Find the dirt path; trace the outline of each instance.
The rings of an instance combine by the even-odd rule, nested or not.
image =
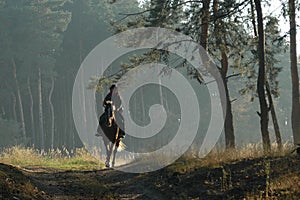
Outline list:
[[[63,200],[68,199],[166,199],[163,194],[149,183],[147,178],[140,174],[130,174],[117,171],[110,169],[106,169],[94,171],[48,171],[45,169],[37,171],[34,169],[25,169],[24,174],[29,177],[32,183],[37,186],[39,190],[45,193],[44,199],[61,199]]]
[[[155,172],[139,174],[134,174],[126,173],[110,169],[106,169],[93,171],[61,171],[36,167],[21,169],[21,174],[33,185],[36,187],[37,193],[34,197],[38,199],[125,199],[212,199],[240,199],[253,197],[258,198],[262,198],[268,196],[272,199],[299,199],[300,195],[300,161],[299,157],[279,157],[275,158],[267,158],[251,159],[223,165],[222,167],[213,168],[203,167],[196,167],[183,172],[176,171],[174,167],[169,167]],[[18,193],[15,193],[15,199],[27,199],[25,198],[18,198]],[[9,168],[4,170],[20,170],[18,169]],[[15,171],[11,171],[12,175],[20,172]],[[4,195],[0,193],[0,197],[5,197]]]

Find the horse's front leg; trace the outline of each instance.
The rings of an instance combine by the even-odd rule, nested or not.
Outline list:
[[[110,161],[111,151],[107,151],[107,155],[105,163],[105,167],[108,168],[110,167],[110,163],[109,165]]]
[[[113,146],[113,154],[112,163],[112,167],[114,167],[115,163],[115,159],[117,151],[119,144],[120,141],[118,140]]]
[[[109,168],[110,167],[110,163],[109,165],[110,162],[110,159],[112,151],[112,147],[113,147],[111,143],[108,141],[106,141],[105,144],[106,152],[106,156],[105,167]]]

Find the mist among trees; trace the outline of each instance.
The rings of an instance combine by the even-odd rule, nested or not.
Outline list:
[[[175,30],[189,36],[209,52],[220,72],[224,86],[227,100],[224,133],[219,141],[219,145],[227,149],[240,147],[249,143],[261,143],[265,151],[269,151],[273,142],[280,148],[286,142],[300,144],[300,131],[299,66],[299,58],[296,51],[297,47],[296,38],[299,27],[299,5],[296,0],[282,1],[281,14],[290,25],[290,30],[281,30],[279,16],[267,12],[273,1],[247,0],[234,0],[230,1],[214,0],[191,1],[177,0],[120,1],[90,0],[0,0],[0,123],[1,147],[20,145],[46,150],[65,147],[71,150],[84,146],[75,128],[72,111],[72,95],[73,85],[80,65],[91,50],[102,41],[119,32],[139,27],[160,27]],[[111,68],[104,73],[110,78],[97,82],[99,103],[98,113],[102,113],[101,102],[110,84],[116,82],[124,71],[129,70],[140,64],[154,61],[166,64],[172,68],[177,69],[188,78],[200,99],[207,98],[206,83],[202,82],[199,74],[187,63],[182,59],[163,51],[149,50],[126,55],[114,62]],[[135,114],[133,118],[149,110],[150,105],[157,102],[157,99],[143,99],[143,92],[156,94],[157,98],[167,108],[169,119],[166,129],[173,131],[177,125],[177,110],[175,97],[165,88],[157,88],[149,86],[136,92],[133,102]],[[207,121],[200,121],[199,135],[195,142],[201,141],[202,134],[207,128]],[[200,109],[206,114],[207,102],[201,101]],[[81,119],[86,121],[84,112]],[[161,133],[162,138],[169,137]],[[139,120],[147,120],[146,113],[144,118]],[[163,101],[162,97],[171,101]]]

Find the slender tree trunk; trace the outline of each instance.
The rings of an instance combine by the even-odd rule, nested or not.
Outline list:
[[[30,77],[28,77],[27,80],[28,91],[30,99],[30,112],[31,126],[32,142],[32,143],[34,146],[36,141],[35,130],[34,115],[34,105],[32,92],[31,87],[30,81]]]
[[[164,104],[164,99],[162,90],[161,79],[162,78],[158,77],[159,81],[159,89],[160,103],[163,107]]]
[[[54,83],[55,85],[54,78],[52,75],[51,80],[51,89],[50,89],[48,101],[50,106],[51,116],[51,149],[54,149],[54,138],[55,124],[55,120],[54,122],[55,118],[54,107],[52,101],[52,96],[54,88]]]
[[[266,89],[268,100],[270,105],[269,106],[270,112],[271,110],[271,115],[274,128],[276,140],[277,145],[278,149],[278,150],[282,150],[282,142],[279,125],[278,122],[275,109],[274,107],[272,95],[270,90],[268,82],[266,82]],[[251,0],[251,9],[252,21],[254,33],[254,36],[257,37],[258,35],[256,25],[255,15],[254,10],[253,0]]]
[[[12,57],[13,73],[16,85],[17,95],[18,102],[19,106],[20,116],[22,132],[23,137],[26,138],[26,130],[24,114],[23,106],[22,102],[22,98],[20,89],[19,84],[17,77],[16,66],[15,60]]]
[[[207,52],[208,44],[208,34],[210,15],[209,8],[211,0],[203,0],[203,3],[202,14],[200,18],[201,20],[201,25],[200,40],[200,44]],[[216,76],[215,79],[219,90],[221,103],[222,105],[223,110],[223,114],[226,114],[227,110],[228,109],[225,109],[227,105],[226,100],[226,93],[227,92],[223,91],[223,85],[225,88],[222,77],[220,77]],[[200,50],[200,56],[202,60],[202,62],[208,70],[209,73],[213,76],[214,76],[214,74],[220,73],[220,72],[210,60],[208,56],[206,55]]]
[[[224,85],[226,98],[226,113],[224,126],[225,132],[225,137],[226,149],[230,149],[235,148],[235,140],[233,122],[233,118],[232,109],[229,91],[227,81],[228,63],[228,59],[226,51],[226,41],[225,37],[226,32],[225,31],[222,27],[222,19],[217,19],[215,23],[215,36],[217,41],[217,45],[220,47],[221,57],[222,58],[221,63],[221,72],[222,80]],[[218,0],[214,0],[213,2],[213,6],[214,16],[216,17],[218,16],[219,4]]]
[[[69,127],[68,129],[70,137],[70,144],[69,148],[72,150],[70,151],[74,150],[75,146],[75,135],[76,131],[74,123],[72,111],[72,107],[71,103],[70,104],[68,107],[68,127]],[[68,102],[71,102],[72,102],[72,94],[69,90],[68,98]],[[71,82],[73,81],[68,81],[68,87],[66,88],[72,88],[73,83]],[[87,107],[85,102],[85,112],[90,113],[94,111],[87,111]],[[74,78],[71,74],[70,76],[70,80],[74,80]],[[85,120],[88,121],[88,120],[85,115]],[[86,128],[86,125],[85,126]],[[87,131],[87,128],[86,129]]]
[[[291,116],[292,120],[292,128],[294,140],[294,144],[300,144],[300,122],[299,124],[300,115],[299,84],[299,79],[297,65],[297,53],[296,48],[297,50],[296,35],[296,21],[295,4],[295,0],[289,0],[289,8],[290,30],[290,57],[291,63],[290,67],[291,69],[292,89],[292,112]]]
[[[209,10],[210,0],[203,0],[203,5],[201,19],[201,26],[200,41],[200,45],[206,50],[207,50],[208,38],[208,33],[209,23],[210,15]]]
[[[75,136],[76,130],[74,130],[74,123],[72,115],[72,109],[70,106],[70,110],[69,117],[70,115],[69,120],[69,122],[70,126],[69,124],[71,135],[71,150],[74,150],[75,148]],[[91,112],[93,112],[92,110]]]
[[[4,106],[2,106],[1,109],[2,113],[2,117],[5,118],[6,114]]]
[[[154,27],[158,27],[162,26],[164,21],[166,17],[166,12],[167,12],[165,8],[166,4],[168,4],[168,1],[166,0],[151,0],[151,7],[153,8],[150,12],[149,20],[150,24],[150,26]],[[161,81],[160,77],[158,77],[159,79],[159,90],[160,100],[160,104],[163,105],[163,101],[164,102],[162,90]],[[155,51],[151,52],[158,56],[161,61],[161,52],[159,51],[153,50]],[[144,105],[144,102],[143,103]]]
[[[81,92],[81,103],[83,111],[82,116],[83,114],[84,130],[87,130],[87,109],[85,95],[85,87],[83,79],[84,81],[84,75],[83,77],[84,73],[82,69],[81,78],[82,76],[81,90],[82,94]]]
[[[228,87],[227,82],[227,77],[226,79],[227,71],[226,73],[222,73],[222,77],[225,90],[226,100],[226,110],[225,125],[224,124],[225,132],[225,136],[226,148],[229,149],[235,148],[235,139],[233,123],[233,118],[231,101]],[[223,69],[223,65],[222,63],[222,67]],[[227,56],[226,57],[227,59]],[[228,63],[227,64],[228,66]]]
[[[257,48],[258,52],[259,64],[259,70],[257,82],[257,88],[260,106],[260,112],[259,114],[260,118],[261,132],[262,136],[263,146],[265,152],[269,152],[271,147],[270,142],[268,127],[269,116],[268,115],[268,108],[266,99],[265,94],[265,84],[266,80],[265,69],[265,48],[264,29],[262,11],[261,4],[260,0],[254,0],[257,14],[258,29],[258,33],[259,39]]]
[[[68,126],[68,119],[67,121],[68,116],[68,112],[67,112],[69,107],[67,106],[70,102],[69,103],[68,90],[68,79],[64,78],[62,81],[62,83],[60,99],[62,99],[65,105],[65,106],[63,105],[61,106],[61,110],[59,110],[59,115],[61,120],[59,122],[61,127],[60,131],[61,129],[62,134],[59,134],[60,142],[60,146],[63,147],[68,138],[68,132],[67,134]]]
[[[66,146],[66,141],[68,141],[69,137],[68,139],[69,134],[68,129],[69,129],[68,124],[69,126],[68,122],[69,112],[68,113],[69,109],[69,106],[64,106],[62,112],[62,113],[64,116],[63,120],[61,121],[63,121],[63,125],[62,125],[64,129],[62,137],[61,136],[62,142],[62,147],[65,146]],[[63,94],[65,100],[66,98],[66,102],[69,103],[70,101],[69,102],[68,90],[69,86],[68,88],[69,83],[68,85],[68,80],[66,80],[65,83],[65,85],[63,89],[64,89]]]
[[[277,146],[278,150],[282,151],[282,141],[281,137],[280,130],[278,122],[274,105],[271,92],[269,86],[268,82],[266,82],[266,89],[269,103],[269,107],[271,112],[271,115],[273,123],[275,134]]]
[[[13,102],[12,106],[13,118],[15,121],[18,121],[16,111],[16,97],[14,93],[12,91],[11,94]]]
[[[142,106],[141,104],[142,110],[142,119],[141,119],[144,126],[145,120],[145,115],[146,117],[145,109],[144,94],[144,90],[142,86],[141,88],[141,102]],[[143,135],[145,135],[145,131],[143,131]]]
[[[256,23],[255,16],[255,9],[254,5],[253,0],[250,0],[251,6],[251,14],[253,29],[255,38],[256,37],[258,36]]]
[[[38,90],[39,106],[39,120],[41,141],[40,141],[41,143],[40,145],[42,152],[45,148],[44,131],[44,124],[43,120],[44,122],[43,115],[43,108],[42,91],[42,79],[41,70],[39,67],[38,72]]]

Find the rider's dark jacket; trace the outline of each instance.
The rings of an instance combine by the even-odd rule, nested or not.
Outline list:
[[[109,92],[106,96],[103,101],[103,105],[105,108],[105,112],[101,116],[99,120],[99,124],[103,124],[105,121],[105,114],[106,113],[107,114],[112,112],[111,107],[107,101],[112,101],[112,103],[115,107],[115,115],[118,125],[120,128],[120,132],[119,134],[121,138],[124,138],[125,134],[124,129],[125,128],[124,123],[124,119],[121,113],[122,111],[122,101],[120,96],[117,92],[117,94],[112,94],[112,92]]]
[[[114,106],[115,106],[117,111],[119,111],[122,106],[122,101],[119,95],[118,94],[114,95],[113,96],[112,92],[109,92],[104,99],[103,104],[104,108],[105,106],[105,112],[107,109],[107,105],[108,105],[107,101],[112,101]]]

